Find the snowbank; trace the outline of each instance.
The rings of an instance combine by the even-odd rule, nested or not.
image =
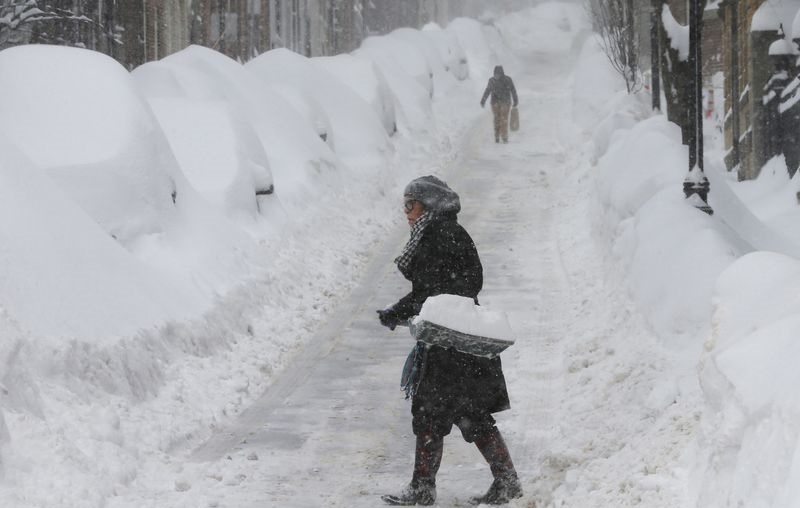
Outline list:
[[[706,327],[710,313],[710,300],[716,278],[722,269],[735,259],[736,253],[730,242],[714,225],[712,219],[688,204],[682,194],[682,183],[685,177],[686,148],[680,143],[680,130],[660,115],[636,124],[633,128],[615,131],[609,151],[598,161],[598,195],[606,210],[606,219],[615,232],[614,250],[621,264],[627,267],[631,281],[632,294],[655,329],[663,338],[691,334]],[[652,153],[661,154],[653,160]]]
[[[629,128],[644,117],[640,113],[629,111],[632,104],[628,99],[623,78],[609,66],[598,37],[588,37],[584,42],[571,78],[572,108],[572,116],[576,124],[590,132],[595,139],[595,157],[606,152],[613,132],[620,128]]]
[[[718,280],[714,297],[713,333],[706,346],[708,353],[702,364],[701,377],[708,408],[704,416],[698,441],[694,488],[700,505],[712,507],[736,505],[747,506],[792,506],[798,498],[800,481],[800,398],[795,389],[800,377],[795,360],[800,352],[797,337],[800,327],[800,264],[796,258],[768,252],[756,252],[743,257],[727,269]]]
[[[707,507],[747,506],[794,506],[800,493],[800,399],[793,388],[800,380],[794,360],[799,352],[797,338],[800,323],[800,263],[797,259],[798,182],[789,179],[783,159],[770,160],[755,181],[735,182],[714,159],[705,163],[711,184],[709,202],[717,213],[712,218],[688,205],[680,188],[686,171],[687,156],[678,128],[659,116],[642,119],[640,106],[619,109],[620,104],[639,102],[637,98],[621,98],[611,90],[613,82],[606,71],[597,93],[576,87],[574,102],[582,125],[589,126],[595,117],[600,128],[591,134],[595,142],[590,155],[597,157],[598,196],[613,255],[627,275],[631,294],[660,338],[682,353],[678,377],[699,374],[694,439],[690,447],[683,450],[674,468],[686,471],[692,505]],[[595,44],[587,41],[578,74],[603,65]],[[693,397],[691,390],[675,395],[675,404]],[[616,112],[602,105],[602,97],[610,98]],[[683,33],[683,28],[675,26],[667,29]]]

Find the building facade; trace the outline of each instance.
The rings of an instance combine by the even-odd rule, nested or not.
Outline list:
[[[796,150],[798,126],[787,121],[796,111],[787,105],[791,97],[788,88],[797,74],[796,66],[797,46],[791,33],[795,18],[800,10],[800,2],[792,0],[722,0],[719,4],[719,14],[723,27],[722,49],[725,80],[725,126],[726,164],[729,169],[737,171],[740,179],[751,179],[756,177],[765,163],[774,156],[785,152],[791,174],[797,169],[793,154]]]

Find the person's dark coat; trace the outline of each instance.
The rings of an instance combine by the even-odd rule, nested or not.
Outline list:
[[[502,66],[496,66],[494,70],[494,75],[489,80],[481,100],[482,106],[491,94],[490,104],[509,104],[514,106],[518,106],[518,96],[513,81],[509,76],[505,75]]]
[[[485,415],[508,409],[510,405],[500,358],[488,359],[433,345],[428,349],[423,373],[412,401],[415,431],[423,424],[442,428],[435,432],[444,435],[460,417]],[[441,294],[452,294],[476,299],[483,283],[483,270],[474,242],[457,220],[455,212],[437,215],[425,229],[417,249],[407,269],[401,271],[412,284],[411,292],[399,300],[393,307],[402,321],[418,314],[426,298]]]

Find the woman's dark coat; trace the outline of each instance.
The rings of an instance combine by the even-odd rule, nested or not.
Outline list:
[[[510,408],[506,386],[499,357],[489,359],[435,346],[428,350],[422,377],[412,402],[412,411],[415,421],[415,428],[425,420],[430,424],[447,427],[445,433],[449,432],[449,424],[456,423],[460,417],[485,415]],[[417,315],[426,298],[440,294],[452,294],[476,299],[484,281],[482,267],[474,242],[457,220],[455,213],[438,215],[426,227],[413,258],[403,274],[412,284],[412,291],[392,306],[402,321]]]

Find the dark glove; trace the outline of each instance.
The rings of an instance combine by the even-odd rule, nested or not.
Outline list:
[[[400,320],[398,315],[396,311],[391,308],[381,310],[377,310],[380,322],[382,325],[387,327],[391,330],[394,330],[398,324]]]
[[[483,101],[481,101],[480,104],[482,108],[485,106],[485,102]]]

